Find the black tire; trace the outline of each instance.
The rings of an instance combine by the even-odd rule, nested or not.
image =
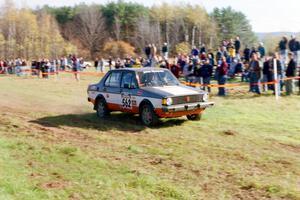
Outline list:
[[[110,112],[107,107],[107,104],[104,98],[101,98],[97,100],[96,103],[96,108],[95,106],[97,115],[99,118],[104,118],[108,116],[109,116]]]
[[[187,115],[187,119],[193,121],[200,121],[202,117],[202,114],[193,114],[191,115]]]
[[[145,104],[143,104],[140,109],[140,117],[143,124],[147,126],[154,126],[158,124],[159,120],[159,119],[155,112],[153,108],[154,107],[147,103]]]

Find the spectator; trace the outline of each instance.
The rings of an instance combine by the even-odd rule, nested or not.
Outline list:
[[[266,53],[265,48],[263,43],[261,42],[258,47],[258,52],[259,52],[262,59],[265,57]]]
[[[199,60],[195,63],[194,72],[195,79],[194,83],[202,84],[202,82],[201,77],[202,79],[201,72],[201,67],[202,69],[201,64]]]
[[[286,36],[285,35],[279,43],[280,58],[281,64],[281,66],[283,67],[283,71],[287,60],[287,50],[288,40]]]
[[[222,57],[224,56],[222,51],[221,47],[218,47],[217,54],[216,52],[216,57],[217,65],[221,63],[222,61]]]
[[[261,76],[261,66],[260,68],[258,58],[256,53],[253,53],[252,56],[252,58],[249,64],[249,69],[250,87],[250,92],[254,92],[255,93],[260,94],[259,83]]]
[[[240,55],[239,52],[240,52],[241,44],[240,39],[237,35],[235,42],[234,41],[235,52],[238,58],[240,58],[240,56],[238,55]]]
[[[99,71],[98,65],[99,61],[99,59],[97,57],[94,62],[94,66],[97,72],[98,71]]]
[[[203,82],[202,83],[204,84],[203,89],[204,90],[208,89],[206,90],[210,93],[211,92],[210,83],[213,71],[213,67],[210,63],[209,59],[207,59],[204,64],[200,69],[200,74],[203,79]]]
[[[162,54],[164,55],[162,55],[164,59],[164,60],[168,60],[168,54],[169,50],[167,42],[166,44],[165,42],[162,48]]]
[[[103,57],[102,59],[101,57],[98,61],[97,71],[100,71],[101,73],[105,73],[105,65]]]
[[[273,80],[271,80],[271,75],[270,64],[271,60],[267,57],[266,56],[265,61],[263,64],[263,76],[262,80],[263,84],[263,91],[268,91],[269,87],[270,89],[269,84],[266,83]]]
[[[256,48],[254,47],[252,47],[251,50],[250,54],[250,58],[252,58],[253,54],[257,54]]]
[[[151,59],[151,48],[152,48],[150,43],[147,47],[146,45],[144,52],[145,50],[145,54],[147,58],[147,59]]]
[[[223,56],[222,59],[222,63],[217,67],[216,72],[216,77],[218,82],[219,88],[218,88],[219,90],[218,95],[221,96],[225,96],[226,94],[225,87],[228,69],[228,65],[226,61],[226,57]]]
[[[249,62],[250,60],[251,51],[248,47],[247,44],[246,46],[243,53],[244,53],[244,58],[246,62]]]
[[[112,70],[113,65],[113,61],[111,56],[109,56],[108,63],[109,70]]]
[[[294,61],[296,64],[297,66],[298,62],[298,51],[300,50],[299,47],[300,49],[299,43],[296,39],[295,35],[292,35],[288,45],[289,45],[289,49],[293,54],[292,56]]]
[[[175,61],[170,67],[170,70],[176,78],[179,78],[180,70],[180,68],[176,63]]]
[[[286,77],[289,78],[285,81],[286,91],[286,95],[291,95],[293,92],[293,79],[289,79],[292,77],[295,77],[296,75],[296,62],[294,61],[293,54],[291,51],[288,55],[289,61],[286,71]]]
[[[157,48],[154,43],[153,45],[152,43],[151,50],[151,57],[152,59],[156,57],[157,53]]]
[[[205,44],[202,44],[201,48],[200,49],[200,54],[202,55],[204,52],[206,55],[206,48]]]
[[[215,64],[214,54],[213,54],[211,50],[210,50],[208,54],[208,57],[210,65],[214,66]]]
[[[191,53],[192,56],[198,58],[199,54],[199,50],[194,46],[193,47]]]

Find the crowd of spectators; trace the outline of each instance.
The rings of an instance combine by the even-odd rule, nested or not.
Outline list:
[[[225,96],[226,92],[225,86],[229,80],[236,80],[237,76],[241,78],[241,82],[249,82],[249,91],[259,95],[263,92],[272,91],[275,93],[275,79],[279,80],[277,85],[279,94],[285,89],[286,95],[293,94],[294,88],[297,82],[300,92],[300,80],[296,82],[297,78],[293,78],[297,76],[298,57],[298,53],[300,49],[300,45],[295,36],[291,36],[290,41],[285,35],[278,45],[279,53],[268,54],[262,42],[255,47],[250,48],[246,45],[242,45],[239,37],[228,40],[223,40],[215,51],[209,49],[203,44],[198,48],[194,45],[189,54],[178,54],[177,56],[169,58],[169,47],[167,43],[163,44],[162,48],[158,50],[155,44],[149,44],[144,48],[145,57],[135,58],[131,56],[127,56],[123,59],[109,57],[108,59],[100,58],[96,58],[94,62],[94,66],[97,72],[105,73],[107,69],[114,69],[136,67],[153,67],[168,68],[177,78],[193,85],[201,85],[201,88],[211,93],[211,84],[214,79],[218,86],[218,95]],[[60,71],[71,70],[74,74],[76,80],[79,80],[80,71],[93,64],[85,64],[83,58],[79,58],[74,55],[70,55],[61,58],[52,60],[44,59],[35,60],[30,62],[19,58],[14,60],[0,60],[0,73],[13,74],[22,75],[25,67],[29,67],[31,74],[44,78],[48,78],[50,74],[56,74]]]

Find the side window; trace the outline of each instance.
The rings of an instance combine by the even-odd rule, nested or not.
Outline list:
[[[121,86],[123,88],[137,88],[137,82],[135,77],[135,73],[129,72],[125,72],[123,75]]]
[[[121,76],[121,72],[112,72],[106,80],[105,82],[105,86],[110,87],[118,87],[120,86]]]

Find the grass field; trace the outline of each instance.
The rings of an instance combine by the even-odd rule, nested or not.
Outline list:
[[[85,77],[77,84],[69,74],[64,78],[45,80],[11,77],[0,77],[0,200],[14,199],[29,200],[54,199],[118,199],[244,199],[300,199],[300,96],[282,97],[278,103],[270,96],[255,97],[251,95],[235,95],[225,98],[212,97],[212,100],[216,102],[216,106],[207,110],[201,122],[190,122],[184,118],[163,120],[158,128],[147,128],[141,125],[137,116],[116,113],[106,120],[97,120],[91,105],[87,102],[86,89],[87,85],[96,81],[97,77]]]

